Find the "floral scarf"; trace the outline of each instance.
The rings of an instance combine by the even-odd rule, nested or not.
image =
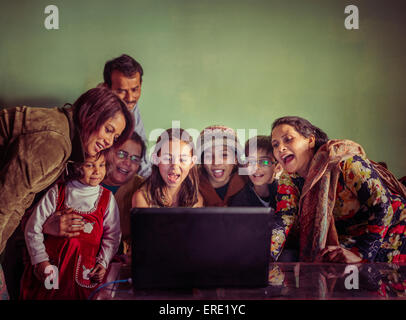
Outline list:
[[[358,155],[362,157],[366,156],[364,150],[359,144],[349,140],[329,140],[327,143],[320,147],[312,159],[299,202],[300,251],[300,261],[314,261],[319,251],[329,245],[339,246],[338,237],[334,222],[333,211],[336,199],[336,194],[338,179],[341,172],[340,163],[353,156]],[[369,160],[379,175],[385,185],[393,192],[401,195],[406,198],[406,187],[395,178],[392,173],[382,166],[370,160]]]
[[[319,251],[329,245],[339,245],[337,233],[332,212],[335,204],[338,179],[341,171],[339,166],[340,162],[356,155],[365,156],[365,153],[362,147],[356,143],[349,140],[329,140],[327,143],[320,147],[312,159],[304,185],[299,203],[300,256],[300,261],[314,261]]]

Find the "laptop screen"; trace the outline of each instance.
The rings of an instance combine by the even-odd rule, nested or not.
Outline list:
[[[206,207],[204,208],[133,208],[131,212],[132,246],[132,270],[133,284],[135,288],[182,288],[215,287],[267,287],[270,243],[270,229],[269,225],[272,209],[260,207]]]

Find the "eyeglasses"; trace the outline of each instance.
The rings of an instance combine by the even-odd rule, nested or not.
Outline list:
[[[141,157],[137,155],[129,155],[128,152],[121,150],[120,150],[116,153],[119,159],[127,159],[129,156],[130,161],[136,164],[140,164],[141,162]]]
[[[248,159],[246,164],[248,165],[246,166],[254,166],[258,164],[259,167],[269,167],[278,163],[277,161],[273,161],[269,159],[260,159],[258,160]]]

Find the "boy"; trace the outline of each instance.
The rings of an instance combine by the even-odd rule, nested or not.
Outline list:
[[[249,176],[249,181],[242,190],[231,199],[230,206],[244,206],[271,207],[276,210],[276,199],[277,185],[275,177],[281,170],[280,165],[279,166],[273,157],[271,141],[269,136],[257,136],[248,140],[245,145],[245,153]]]

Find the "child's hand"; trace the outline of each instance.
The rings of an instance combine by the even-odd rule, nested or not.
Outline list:
[[[271,184],[272,184],[276,177],[278,177],[280,172],[283,170],[281,165],[278,163],[274,165],[274,168],[273,173],[268,182],[266,183]]]
[[[103,279],[106,273],[106,270],[101,264],[97,263],[96,265],[89,274],[89,278],[94,282],[98,283],[102,282]]]
[[[45,273],[45,271],[46,267],[52,265],[48,262],[50,261],[44,261],[34,265],[34,274],[37,278],[38,280],[43,281],[51,274],[49,273]]]

